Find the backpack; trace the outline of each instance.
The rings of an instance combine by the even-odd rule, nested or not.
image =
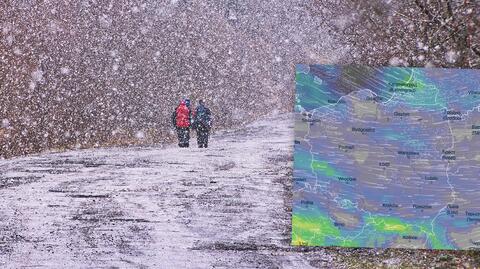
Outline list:
[[[195,121],[197,128],[199,127],[203,127],[209,129],[211,128],[211,114],[209,109],[204,107],[205,106],[198,106],[195,115]]]

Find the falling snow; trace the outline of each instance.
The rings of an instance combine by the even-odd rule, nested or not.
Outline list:
[[[76,267],[80,261],[97,266],[110,265],[139,267],[169,265],[169,249],[177,267],[270,267],[312,268],[332,266],[334,258],[346,267],[370,268],[372,264],[403,267],[468,267],[463,261],[473,262],[467,254],[453,254],[456,264],[445,264],[443,256],[426,252],[407,253],[372,250],[307,250],[288,246],[289,224],[289,153],[284,151],[291,139],[285,113],[294,110],[294,68],[297,63],[384,65],[400,66],[480,68],[480,3],[476,1],[439,1],[438,5],[427,5],[428,0],[384,1],[225,0],[213,1],[164,0],[114,1],[28,1],[4,0],[0,5],[0,149],[1,169],[2,199],[11,199],[4,205],[0,227],[0,266],[13,259],[13,267],[24,265],[52,267],[62,263]],[[194,107],[201,98],[212,111],[215,122],[212,136],[219,142],[209,149],[215,153],[186,151],[176,155],[177,148],[157,146],[176,141],[170,117],[180,98],[190,98]],[[156,145],[151,148],[93,149],[61,153],[45,153],[32,157],[17,157],[32,153],[124,145]],[[211,212],[223,221],[221,227],[212,225]],[[252,212],[263,216],[267,209],[274,209],[262,220],[251,218]],[[217,174],[219,178],[198,178],[197,170],[209,176]],[[199,156],[209,161],[208,166],[198,163]],[[169,248],[157,249],[166,240]],[[238,241],[231,241],[232,235],[238,235]],[[205,231],[212,237],[198,236]],[[275,241],[265,243],[266,236]]]
[[[217,129],[237,127],[276,111],[291,111],[294,98],[294,67],[296,63],[363,64],[405,66],[479,67],[480,43],[478,22],[479,12],[478,4],[425,7],[422,1],[363,1],[353,5],[348,1],[325,0],[321,1],[256,1],[223,0],[219,1],[181,1],[175,0],[153,1],[126,1],[121,4],[114,1],[52,1],[36,2],[8,0],[0,11],[0,84],[0,119],[10,119],[10,126],[0,131],[0,156],[8,157],[53,149],[78,148],[116,144],[124,145],[174,142],[170,116],[181,97],[189,97],[194,105],[203,98],[214,115]],[[137,136],[140,129],[146,137]]]
[[[1,123],[1,127],[4,128],[8,128],[9,126],[9,120],[7,119],[2,119]]]
[[[397,57],[392,57],[389,61],[389,65],[394,66],[399,66],[402,62],[402,60]]]
[[[456,51],[450,50],[451,51],[447,51],[446,55],[445,53],[445,58],[448,63],[453,63],[457,60],[458,56],[458,53]]]

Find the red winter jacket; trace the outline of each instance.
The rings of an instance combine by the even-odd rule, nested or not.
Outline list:
[[[180,128],[188,128],[190,125],[190,111],[186,105],[184,101],[182,101],[176,110],[176,119],[175,117],[176,122],[176,126]]]

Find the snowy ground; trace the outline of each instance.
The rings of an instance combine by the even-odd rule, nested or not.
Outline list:
[[[0,165],[0,195],[3,202],[0,206],[0,262],[9,267],[29,266],[34,267],[150,267],[155,268],[256,267],[297,266],[308,267],[300,252],[294,253],[289,245],[289,216],[287,195],[291,162],[292,126],[286,126],[292,121],[283,116],[271,125],[267,121],[259,122],[241,131],[227,132],[213,136],[209,149],[166,147],[97,149],[48,154],[2,161]]]
[[[294,248],[289,246],[290,238],[291,171],[292,161],[293,121],[291,115],[282,115],[269,120],[263,120],[236,131],[225,132],[214,135],[209,149],[166,147],[97,149],[44,154],[1,161],[0,166],[0,247],[0,267],[79,268],[277,268],[347,267],[353,263],[345,257],[373,262],[378,265],[391,266],[428,259],[420,252],[410,252],[406,258],[391,252],[383,252],[321,248]],[[373,253],[380,255],[380,262],[371,260]]]

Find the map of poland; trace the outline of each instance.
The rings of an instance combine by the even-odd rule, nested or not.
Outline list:
[[[480,70],[421,68],[377,67],[317,65],[296,65],[295,139],[294,164],[294,200],[292,218],[292,245],[399,248],[444,249],[463,249],[480,248]]]

